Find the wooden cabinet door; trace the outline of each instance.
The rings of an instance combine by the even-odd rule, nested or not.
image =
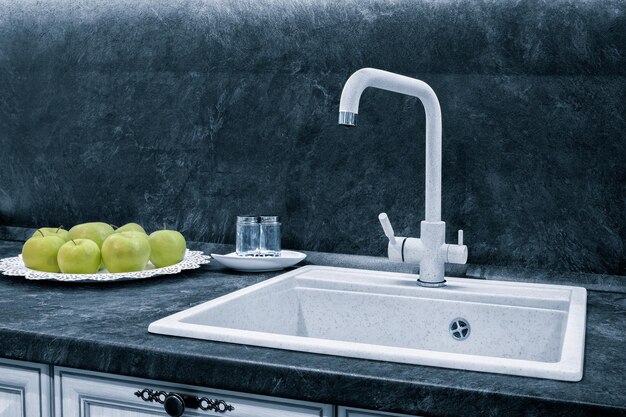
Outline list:
[[[0,417],[50,417],[51,403],[49,366],[27,362],[0,359]]]
[[[233,411],[221,413],[196,409],[186,409],[184,416],[195,417],[203,416],[244,417],[333,417],[333,407],[328,405],[225,391],[156,381],[63,368],[55,368],[55,417],[149,417],[162,416],[167,417],[162,404],[145,401],[135,395],[136,392],[146,389],[157,391],[173,392],[185,395],[204,397],[215,400],[222,400],[234,407]]]

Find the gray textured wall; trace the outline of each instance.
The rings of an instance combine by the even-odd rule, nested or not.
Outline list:
[[[0,224],[24,226],[64,225],[99,219],[118,224],[133,220],[154,228],[166,221],[196,241],[233,242],[236,213],[276,213],[284,217],[284,246],[304,249],[382,255],[386,244],[375,216],[387,210],[398,234],[417,235],[423,214],[424,115],[418,100],[380,91],[365,91],[356,130],[337,126],[338,101],[343,83],[353,71],[369,65],[428,81],[440,97],[444,119],[443,216],[448,225],[448,240],[454,240],[457,227],[465,229],[471,262],[626,275],[626,2],[617,0],[327,1],[318,0],[250,1],[0,1]]]

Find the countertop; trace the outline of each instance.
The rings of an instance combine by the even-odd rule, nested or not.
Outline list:
[[[70,284],[28,281],[19,277],[0,276],[0,357],[230,390],[408,414],[440,416],[474,415],[541,416],[626,415],[626,294],[619,292],[623,287],[619,278],[614,277],[608,291],[602,291],[598,280],[589,279],[585,363],[583,381],[575,383],[347,358],[233,344],[179,338],[150,334],[147,330],[149,323],[170,314],[275,276],[280,273],[244,274],[210,265],[178,275],[131,282],[88,284]],[[318,253],[309,253],[306,263],[363,268],[407,271],[408,266],[393,264],[381,258]],[[0,257],[14,256],[20,252],[22,242],[0,240]],[[209,252],[227,253],[229,246],[196,243],[189,246]],[[526,274],[527,280],[541,281],[543,277]],[[479,273],[470,267],[465,273]],[[554,274],[550,274],[550,282],[555,282]]]

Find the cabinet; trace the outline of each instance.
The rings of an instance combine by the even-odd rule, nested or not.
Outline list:
[[[55,395],[55,417],[144,417],[167,416],[162,405],[156,402],[147,402],[136,396],[136,392],[145,389],[178,393],[184,395],[221,400],[234,407],[233,411],[222,413],[187,408],[184,417],[209,416],[240,417],[333,417],[333,406],[314,403],[210,389],[137,378],[119,376],[57,367],[54,373]]]
[[[145,389],[177,393],[183,396],[204,397],[213,400],[222,400],[235,409],[224,413],[187,408],[183,417],[217,416],[230,417],[409,417],[402,415],[340,406],[336,408],[332,405],[212,389],[145,379],[107,374],[61,367],[55,367],[53,379],[48,365],[4,359],[0,359],[0,417],[76,417],[168,417],[162,404],[143,400],[135,394]]]
[[[337,417],[412,417],[406,415],[383,412],[361,409],[339,406],[337,410]]]
[[[27,362],[0,359],[0,417],[50,417],[51,402],[49,366]]]

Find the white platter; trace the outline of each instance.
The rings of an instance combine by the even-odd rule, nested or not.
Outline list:
[[[186,250],[184,259],[179,263],[161,268],[157,268],[149,262],[143,271],[119,273],[110,273],[104,269],[95,274],[69,274],[45,272],[33,270],[26,267],[23,262],[21,255],[15,257],[0,259],[0,272],[5,275],[12,276],[23,276],[27,279],[32,280],[47,280],[71,282],[99,282],[133,280],[143,279],[161,275],[172,274],[177,274],[184,270],[197,269],[203,264],[208,264],[210,258],[201,251],[196,251]]]
[[[239,256],[234,252],[225,255],[211,254],[212,258],[227,267],[238,271],[249,272],[262,272],[277,271],[294,265],[306,258],[306,254],[294,251],[282,250],[280,256],[276,257],[265,257]]]

